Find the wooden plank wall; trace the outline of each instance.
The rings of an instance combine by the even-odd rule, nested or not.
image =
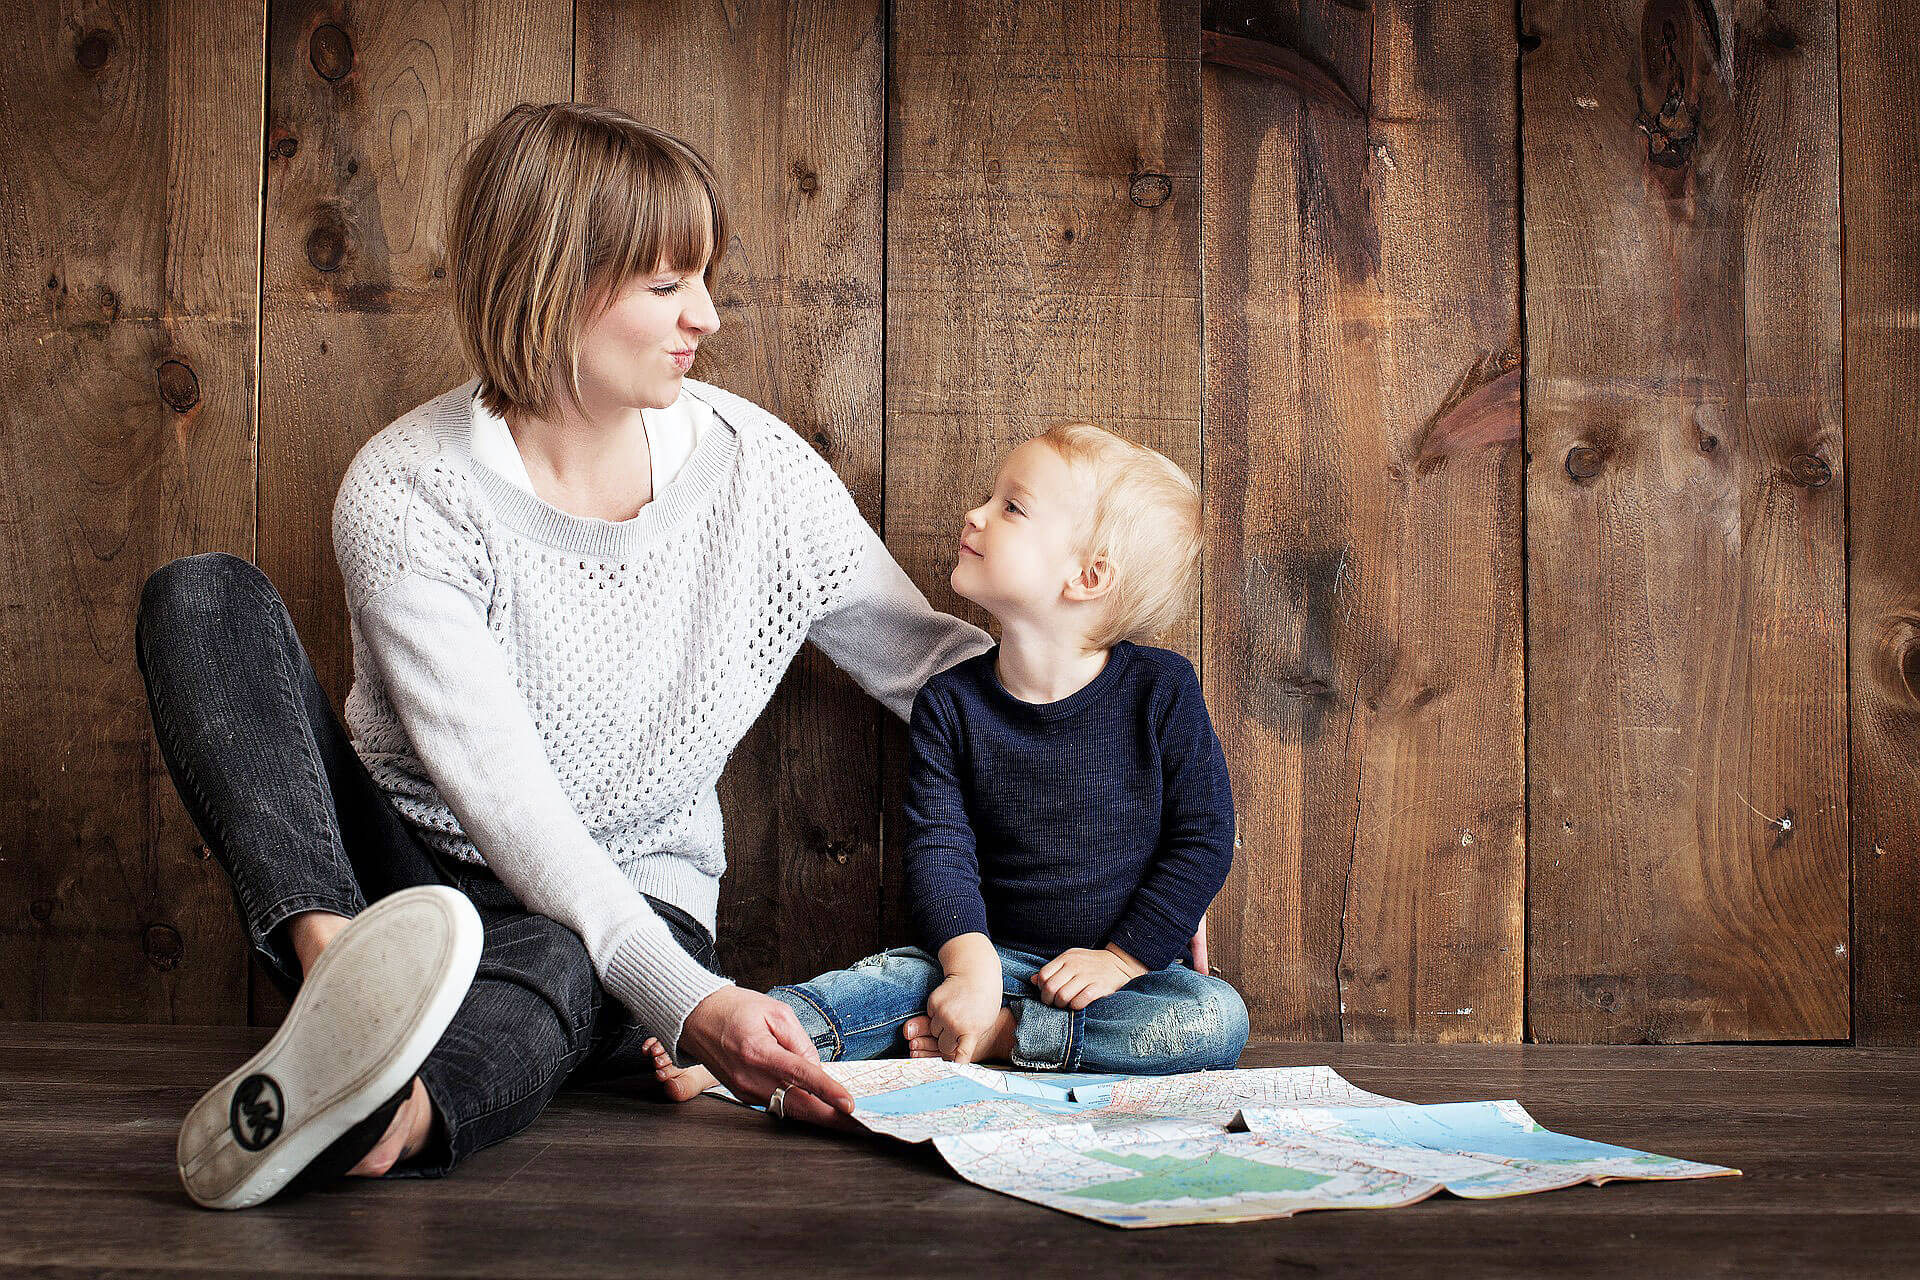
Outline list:
[[[1528,441],[1529,1021],[1537,1038],[1565,1040],[1844,1038],[1849,1034],[1844,512],[1841,428],[1838,177],[1834,14],[1814,3],[1781,3],[1727,22],[1690,0],[1522,5],[1522,32],[1540,44],[1522,57]]]
[[[1243,845],[1234,876],[1211,918],[1226,969],[1239,976],[1258,1024],[1307,1039],[1518,1039],[1521,1031],[1524,877],[1517,245],[1511,56],[1500,49],[1509,18],[1496,3],[1456,6],[1444,24],[1414,12],[1378,15],[1328,4],[1223,6],[1209,41],[1206,87],[1207,463],[1206,684],[1235,772]]]
[[[1905,0],[1847,0],[1840,20],[1840,120],[1844,265],[1844,384],[1850,516],[1848,662],[1852,700],[1849,808],[1853,881],[1853,1032],[1860,1043],[1920,1044],[1920,945],[1916,945],[1915,910],[1920,898],[1920,575],[1914,551],[1920,518],[1920,434],[1915,431],[1914,390],[1920,383],[1920,199],[1916,199],[1920,140],[1920,10]]]
[[[1201,615],[1167,642],[1199,663],[1239,800],[1240,858],[1212,917],[1214,956],[1268,1034],[1325,1039],[1920,1039],[1914,732],[1920,725],[1920,581],[1905,550],[1920,527],[1902,409],[1919,380],[1912,16],[1885,0],[1773,4],[1176,0],[718,0],[356,3],[105,4],[81,18],[0,2],[17,76],[0,93],[4,413],[0,730],[0,1018],[272,1022],[280,1004],[249,966],[224,879],[180,809],[151,738],[130,642],[139,583],[169,557],[214,548],[254,557],[276,582],[337,705],[350,658],[327,517],[346,460],[385,422],[463,376],[443,305],[446,180],[466,144],[517,100],[604,101],[689,139],[715,163],[736,223],[716,292],[723,325],[697,372],[773,408],[824,453],[935,605],[987,622],[946,586],[954,532],[1008,447],[1064,417],[1092,418],[1163,450],[1205,482],[1208,536]],[[847,961],[901,933],[896,823],[905,735],[838,671],[807,649],[722,779],[732,868],[722,895],[723,959],[758,986]]]

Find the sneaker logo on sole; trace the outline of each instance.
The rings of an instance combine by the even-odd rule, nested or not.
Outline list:
[[[230,1127],[239,1145],[249,1151],[260,1151],[280,1135],[284,1118],[284,1101],[280,1086],[266,1074],[254,1074],[241,1081],[234,1093],[230,1109]]]

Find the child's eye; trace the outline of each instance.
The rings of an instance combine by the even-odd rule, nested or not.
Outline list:
[[[1009,501],[1005,504],[1007,509],[1016,513],[1024,514],[1014,502]]]

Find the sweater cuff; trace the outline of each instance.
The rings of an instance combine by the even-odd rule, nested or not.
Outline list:
[[[1129,913],[1111,932],[1107,941],[1122,948],[1152,972],[1165,968],[1184,953],[1198,927],[1197,921],[1192,927],[1184,928],[1176,921],[1169,920],[1156,913],[1149,915],[1137,909]]]
[[[670,1055],[683,1066],[677,1045],[687,1017],[698,1004],[716,990],[736,984],[702,967],[678,944],[662,924],[653,930],[643,925],[633,930],[613,948],[602,977],[603,985],[633,1013],[639,1024],[658,1037]]]
[[[976,894],[933,901],[922,905],[919,910],[922,934],[927,943],[926,949],[937,956],[940,948],[953,938],[972,932],[978,932],[990,937],[983,900]]]

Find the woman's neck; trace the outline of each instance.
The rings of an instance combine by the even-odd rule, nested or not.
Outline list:
[[[568,514],[611,520],[624,520],[636,514],[653,497],[652,460],[642,409],[627,407],[597,414],[591,421],[567,404],[550,420],[509,414],[506,423],[538,497]]]

